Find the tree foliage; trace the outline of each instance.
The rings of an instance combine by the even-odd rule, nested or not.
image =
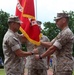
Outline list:
[[[49,36],[47,37],[51,40],[58,34],[60,30],[56,27],[55,23],[45,22],[44,25],[44,30],[42,30],[42,33],[47,36]]]
[[[7,30],[8,26],[7,24],[7,20],[9,16],[9,14],[1,10],[0,13],[0,56],[4,57],[3,56],[2,45],[2,43],[3,37]]]
[[[73,33],[74,33],[74,11],[70,11],[69,14],[70,18],[69,19],[69,26]]]

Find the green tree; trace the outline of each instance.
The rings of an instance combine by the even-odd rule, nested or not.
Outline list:
[[[69,19],[69,26],[73,33],[74,33],[74,11],[70,11],[69,14],[70,18]]]
[[[56,27],[55,23],[45,22],[44,25],[44,29],[42,31],[43,34],[47,36],[48,36],[48,37],[51,41],[55,36],[56,38],[56,36],[59,32],[60,30]]]
[[[7,22],[7,20],[9,16],[10,15],[2,10],[0,12],[0,56],[3,57],[3,56],[2,43],[3,37],[5,33],[6,32],[8,27]]]

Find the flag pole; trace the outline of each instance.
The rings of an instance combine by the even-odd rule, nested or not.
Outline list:
[[[37,0],[34,0],[35,4],[35,11],[36,21],[37,19]]]

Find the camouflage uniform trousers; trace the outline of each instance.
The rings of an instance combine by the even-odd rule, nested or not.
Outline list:
[[[45,69],[28,69],[28,75],[47,75],[47,70]]]
[[[54,75],[72,75],[72,71],[68,71],[64,72],[56,72],[52,74]]]

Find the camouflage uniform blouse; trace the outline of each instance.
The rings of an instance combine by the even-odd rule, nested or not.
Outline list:
[[[73,65],[72,54],[73,40],[73,34],[71,30],[67,27],[65,27],[57,36],[53,41],[52,41],[54,46],[56,46],[59,50],[56,51],[56,58],[57,56],[56,63],[57,61],[56,67],[56,71],[72,71],[73,69]]]
[[[31,55],[33,56],[29,56],[27,57],[26,68],[30,69],[34,68],[32,69],[47,69],[47,59],[45,58],[41,60],[40,58],[40,60],[36,60],[35,57],[35,55]],[[32,51],[33,50],[35,45],[31,44],[33,43],[27,42],[26,46],[27,44],[27,51]],[[44,48],[41,44],[39,47],[38,45],[39,54],[41,54],[46,51],[45,46]],[[49,39],[45,36],[43,35],[41,39],[43,41],[49,41]]]
[[[6,74],[7,75],[23,75],[23,67],[24,69],[23,65],[25,65],[21,62],[23,62],[23,58],[21,57],[16,56],[14,52],[15,51],[18,49],[21,49],[21,44],[19,38],[19,37],[16,32],[15,34],[12,30],[8,29],[8,30],[4,37],[3,42],[3,51],[5,59],[4,62],[4,66]]]

